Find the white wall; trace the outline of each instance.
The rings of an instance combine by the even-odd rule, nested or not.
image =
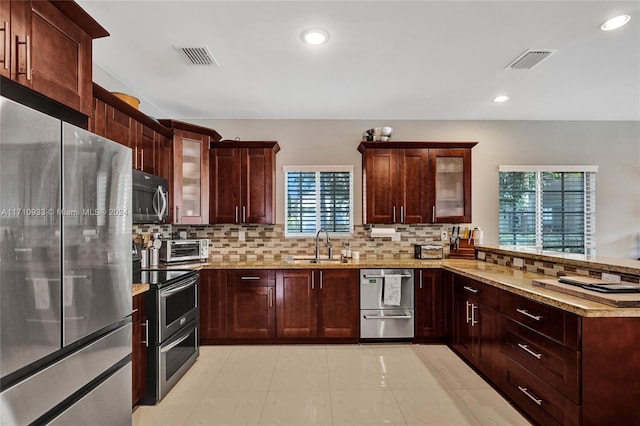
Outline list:
[[[597,256],[634,259],[640,258],[640,122],[492,121],[404,121],[336,120],[186,120],[216,129],[225,139],[260,140],[277,140],[282,148],[277,157],[277,223],[284,223],[283,177],[282,165],[355,164],[355,216],[357,224],[362,222],[361,154],[357,150],[362,131],[376,126],[389,125],[394,128],[393,140],[450,141],[479,141],[472,152],[472,202],[473,225],[483,227],[486,244],[497,244],[498,220],[498,165],[542,165],[560,164],[565,165],[598,164],[596,208]]]
[[[356,225],[362,222],[361,154],[356,150],[363,131],[376,126],[388,125],[394,127],[393,140],[450,141],[479,141],[472,154],[472,205],[473,225],[483,227],[486,244],[497,244],[498,220],[498,165],[567,165],[598,164],[596,208],[596,251],[598,256],[633,259],[640,259],[640,122],[542,121],[442,121],[302,120],[184,120],[214,128],[227,140],[239,137],[243,140],[277,140],[282,149],[277,156],[277,223],[284,224],[283,178],[282,165],[355,164],[355,213]],[[94,81],[109,90],[136,94],[99,67],[94,65]],[[158,118],[168,118],[158,108],[142,99],[140,110]]]

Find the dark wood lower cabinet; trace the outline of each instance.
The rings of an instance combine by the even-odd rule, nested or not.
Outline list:
[[[132,406],[136,405],[141,397],[146,393],[147,379],[147,357],[148,335],[148,323],[146,305],[146,293],[142,293],[133,297],[132,329]]]
[[[200,324],[200,335],[201,343],[206,344],[208,340],[223,338],[227,337],[227,284],[226,271],[222,270],[201,270],[199,277]]]
[[[355,269],[329,269],[317,271],[319,284],[317,310],[318,338],[339,338],[350,339],[357,343],[360,334],[359,307],[359,271]]]
[[[444,337],[443,295],[440,269],[421,269],[416,271],[418,275],[414,278],[415,284],[415,336],[414,341],[418,342],[439,341]]]
[[[359,309],[358,270],[343,269],[337,270],[280,270],[276,274],[277,314],[277,338],[292,338],[351,339],[355,342],[359,337]]]
[[[275,271],[271,270],[234,270],[227,272],[227,298],[226,302],[227,314],[227,337],[238,339],[259,339],[276,337]]]

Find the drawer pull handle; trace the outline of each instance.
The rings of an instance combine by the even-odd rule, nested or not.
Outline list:
[[[538,405],[542,405],[543,400],[535,397],[535,396],[530,393],[528,389],[520,386],[518,386],[518,389]]]
[[[243,276],[242,275],[241,280],[260,280],[260,277],[258,276]]]
[[[530,313],[526,310],[522,309],[516,309],[517,312],[522,314],[537,321],[540,321],[543,317],[539,315],[534,315]]]
[[[528,345],[518,343],[518,344],[516,345],[529,354],[537,358],[537,359],[541,359],[542,355],[531,350],[528,346]]]
[[[464,286],[463,288],[468,291],[472,292],[473,293],[478,293],[479,291],[479,290],[468,286]]]

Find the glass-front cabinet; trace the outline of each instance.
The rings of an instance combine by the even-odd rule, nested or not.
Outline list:
[[[430,202],[432,223],[471,223],[471,149],[429,149],[429,167],[433,189]]]
[[[169,190],[172,203],[171,208],[171,223],[176,224],[209,224],[209,149],[210,143],[219,141],[221,137],[215,130],[174,120],[159,120],[161,124],[172,129],[173,133],[172,160],[172,177]]]

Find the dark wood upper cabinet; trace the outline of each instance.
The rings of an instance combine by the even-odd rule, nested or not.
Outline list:
[[[380,224],[452,223],[471,222],[471,149],[477,142],[399,142],[390,143],[376,142],[362,142],[358,149],[363,155],[362,165],[363,173],[363,223],[368,224]]]
[[[209,224],[209,193],[210,189],[209,158],[209,146],[211,142],[219,141],[221,137],[215,130],[200,126],[175,120],[164,119],[158,121],[173,131],[172,159],[172,176],[169,189],[172,201],[170,216],[173,224]]]
[[[209,153],[210,175],[210,223],[242,224],[240,223],[270,224],[275,222],[275,191],[274,187],[275,171],[275,156],[280,148],[277,142],[247,142],[223,141],[218,143],[213,142]]]
[[[88,116],[92,114],[92,39],[108,36],[108,32],[73,1],[2,1],[0,8],[0,21],[2,37],[0,51],[0,67],[2,75]]]
[[[471,149],[460,148],[458,149],[429,149],[429,175],[428,180],[433,183],[428,203],[431,207],[432,223],[471,223]]]
[[[165,165],[164,155],[171,155],[171,153],[165,154],[163,147],[168,144],[173,136],[172,131],[100,86],[93,83],[93,112],[89,119],[89,127],[90,131],[126,146],[132,149],[132,167],[137,170],[170,179],[170,167]]]

